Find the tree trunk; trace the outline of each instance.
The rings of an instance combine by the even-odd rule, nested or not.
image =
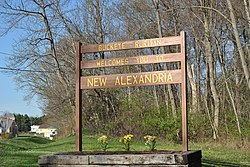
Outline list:
[[[250,29],[250,18],[249,9],[247,3],[247,2],[248,1],[244,0],[244,6],[247,18],[248,25],[249,31]],[[249,2],[249,7],[250,5],[250,0]]]
[[[218,138],[219,119],[219,114],[220,110],[219,105],[220,107],[220,102],[217,90],[216,91],[214,69],[214,61],[212,53],[212,49],[211,46],[209,33],[210,31],[207,18],[204,14],[205,38],[205,44],[207,59],[208,61],[209,71],[210,85],[213,98],[214,102],[214,132],[213,138],[216,139]]]
[[[162,35],[162,31],[161,20],[159,12],[159,1],[157,0],[153,0],[154,7],[156,15],[156,17],[158,32],[159,38],[160,38],[164,37]],[[169,84],[168,83],[167,87],[170,99],[172,109],[172,113],[175,118],[177,117],[177,114],[175,101],[174,96],[171,85]],[[165,52],[165,51],[163,47],[159,48],[161,49],[161,53],[164,54]],[[167,69],[167,67],[165,64],[165,69]],[[167,96],[166,93],[165,96]]]
[[[238,70],[237,63],[239,60],[239,58],[236,58],[235,66],[234,64],[233,67],[234,71],[235,83],[235,87],[236,85],[235,90],[235,94],[236,108],[239,115],[241,115],[241,112],[242,106],[240,102],[241,98],[240,93],[240,79]]]
[[[194,44],[193,48],[194,46],[194,53],[196,57],[195,58],[197,68],[196,71],[196,75],[197,79],[196,84],[196,93],[197,101],[197,105],[196,107],[198,112],[200,112],[201,104],[200,105],[201,97],[201,92],[200,94],[201,90],[201,63],[200,65],[201,61],[201,49],[199,49],[199,45],[197,41],[198,36],[197,38],[196,33],[193,27],[192,31],[194,35],[193,44]],[[193,76],[195,76],[194,74]]]
[[[238,49],[238,50],[240,57],[242,66],[246,80],[248,87],[249,91],[250,89],[250,75],[246,60],[242,46],[237,27],[237,22],[235,18],[234,11],[233,13],[233,8],[231,2],[231,0],[227,0],[228,8],[230,12],[230,16],[232,24],[233,29],[236,42]],[[250,57],[250,55],[247,56]]]
[[[158,99],[156,87],[154,84],[153,89],[153,95],[155,103],[156,108],[158,113],[160,113],[160,109]]]
[[[202,94],[200,93],[201,91],[201,69],[200,60],[201,52],[198,53],[200,54],[198,54],[196,59],[197,67],[197,75],[196,73],[197,79],[197,110],[199,113],[201,109],[201,105],[200,101],[201,103],[201,98]]]
[[[192,112],[196,113],[197,111],[197,89],[195,80],[193,70],[190,65],[189,61],[187,61],[187,74],[191,88],[192,104]]]
[[[71,98],[71,95],[69,85],[65,79],[63,75],[63,73],[60,67],[60,66],[57,55],[56,48],[54,41],[53,35],[51,29],[50,24],[48,20],[46,11],[45,7],[44,0],[42,0],[41,3],[42,12],[43,16],[43,20],[46,28],[46,32],[50,40],[50,47],[52,58],[54,62],[56,69],[56,73],[59,80],[61,82],[65,89],[66,95],[68,99],[68,101],[71,107],[72,112],[74,113],[75,111],[75,103],[73,98]]]
[[[248,41],[250,34],[249,30],[250,32],[250,16],[249,12],[250,8],[250,0],[249,1],[249,6],[247,6],[247,2],[248,1],[244,0],[244,5],[247,18],[248,26],[248,30],[246,30],[246,35],[247,37],[244,42],[248,44],[247,45],[245,48],[248,55],[248,62],[250,62],[250,56],[249,43],[249,39]]]
[[[241,133],[242,135],[241,131],[240,124],[238,116],[238,114],[234,99],[230,89],[228,81],[226,75],[226,71],[223,58],[222,59],[222,55],[219,48],[219,42],[220,41],[216,40],[217,45],[217,49],[219,58],[219,62],[221,67],[223,76],[227,91],[229,95],[229,96],[233,109],[235,115],[236,121],[237,126],[240,137],[241,137]],[[225,98],[225,95],[224,96]]]

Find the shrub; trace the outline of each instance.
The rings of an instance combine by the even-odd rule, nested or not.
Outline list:
[[[11,134],[7,133],[3,134],[2,133],[2,138],[5,139],[10,139],[12,137]]]
[[[179,115],[178,117],[174,119],[171,114],[171,110],[169,110],[165,108],[164,108],[160,110],[160,113],[156,111],[152,111],[148,113],[147,114],[144,119],[143,125],[145,130],[145,133],[149,133],[154,134],[161,137],[165,137],[169,140],[173,141],[177,141],[176,142],[181,140],[180,136],[181,122],[181,118]]]

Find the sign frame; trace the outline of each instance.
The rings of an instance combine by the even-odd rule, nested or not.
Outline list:
[[[76,151],[82,151],[82,90],[85,89],[108,88],[115,87],[142,86],[152,85],[171,84],[181,84],[181,94],[182,116],[182,151],[188,151],[188,132],[187,109],[187,87],[186,54],[186,35],[184,31],[180,31],[180,36],[175,36],[160,38],[156,38],[140,40],[126,41],[117,42],[100,44],[88,45],[83,46],[82,43],[78,42],[76,44],[76,88],[75,92],[76,100],[76,129],[75,127],[76,135]],[[158,63],[162,63],[165,62],[181,62],[181,69],[177,70],[156,71],[152,72],[138,73],[125,74],[113,75],[91,76],[81,76],[81,69],[98,68],[112,67],[117,66],[151,64]],[[81,60],[82,54],[96,52],[104,52],[124,50],[133,49],[150,48],[157,47],[169,46],[172,45],[180,45],[180,52],[176,53],[161,54],[155,55],[147,55],[131,57],[115,58],[95,60]],[[158,75],[158,82],[153,82],[145,84],[129,84],[133,82],[128,78],[138,81],[133,76],[138,76],[142,77],[146,75]],[[175,78],[178,73],[179,77],[176,82],[174,81],[163,79],[164,72],[169,74],[173,73]],[[114,84],[117,82],[117,78],[116,78],[116,82],[114,82],[114,77],[123,77],[127,78],[125,84]],[[98,78],[104,78],[109,79],[109,84],[106,85],[106,80],[104,85],[100,86]],[[105,82],[102,79],[101,82]]]

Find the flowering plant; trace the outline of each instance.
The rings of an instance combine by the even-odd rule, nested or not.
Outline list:
[[[120,138],[119,142],[124,144],[125,148],[126,151],[130,151],[130,147],[132,142],[133,135],[132,134],[128,134],[124,136],[125,137]]]
[[[103,151],[106,151],[107,150],[108,142],[108,137],[105,135],[103,135],[98,138],[98,142],[99,142]]]
[[[145,145],[148,146],[150,151],[151,151],[155,150],[156,144],[156,136],[155,136],[148,135],[144,136],[145,141]]]

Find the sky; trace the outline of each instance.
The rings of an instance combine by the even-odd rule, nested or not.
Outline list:
[[[35,97],[30,101],[25,101],[24,98],[25,94],[24,91],[18,89],[17,85],[15,84],[14,75],[15,74],[9,74],[3,73],[0,69],[0,115],[1,115],[5,112],[7,112],[19,114],[26,114],[30,116],[42,116],[42,111],[39,109],[38,104],[37,97]],[[13,46],[15,39],[18,35],[18,31],[13,31],[2,37],[0,35],[0,67],[6,67],[7,61],[6,63],[6,59],[8,59],[8,54],[12,54]]]

